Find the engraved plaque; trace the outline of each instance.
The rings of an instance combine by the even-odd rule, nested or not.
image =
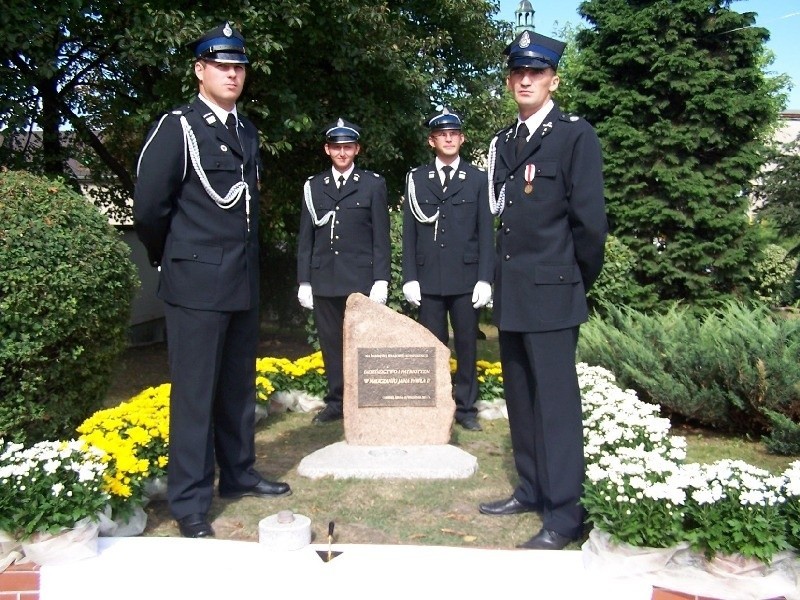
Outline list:
[[[393,347],[389,348],[358,348],[358,407],[435,407],[436,380],[434,359],[435,355],[435,347]]]

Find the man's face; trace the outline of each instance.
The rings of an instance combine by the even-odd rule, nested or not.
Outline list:
[[[507,86],[517,104],[521,117],[527,118],[538,110],[550,99],[553,92],[559,87],[559,77],[552,68],[540,69],[535,69],[527,67],[519,67],[511,70],[506,80]]]
[[[338,171],[343,173],[348,170],[353,163],[356,155],[360,152],[360,147],[358,143],[353,142],[349,143],[337,143],[339,144],[329,143],[325,143],[325,152],[331,158],[334,168]]]
[[[231,111],[242,92],[246,73],[245,64],[234,64],[220,63],[208,60],[200,60],[195,62],[195,74],[199,81],[200,92],[206,98],[226,110]]]
[[[460,130],[441,130],[431,133],[428,138],[429,144],[433,149],[436,155],[440,160],[447,161],[455,158],[459,153],[464,140],[464,136]]]

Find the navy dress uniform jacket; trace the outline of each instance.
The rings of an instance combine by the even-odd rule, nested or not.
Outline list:
[[[157,295],[166,302],[192,309],[223,311],[247,310],[257,306],[259,294],[258,241],[259,197],[258,185],[260,162],[257,130],[251,122],[239,115],[239,142],[199,97],[191,104],[170,113],[148,134],[146,146],[140,158],[134,205],[135,227],[153,265],[161,265],[161,270]],[[221,209],[205,190],[191,162],[180,120],[181,115],[185,116],[196,137],[201,164],[213,189],[223,198],[230,188],[244,177],[250,191],[249,232],[244,195],[230,210]]]
[[[340,194],[330,169],[309,178],[310,190],[317,217],[321,218],[330,211],[335,211],[334,219],[322,226],[315,226],[304,200],[301,215],[298,244],[297,265],[298,283],[310,282],[314,296],[343,297],[356,292],[368,295],[375,280],[390,281],[391,248],[386,183],[381,175],[355,167]]]
[[[569,328],[586,321],[588,317],[586,293],[602,270],[607,224],[603,194],[602,160],[599,141],[592,127],[584,119],[564,114],[555,106],[531,136],[519,157],[515,157],[515,125],[498,132],[496,146],[497,154],[492,184],[497,198],[504,183],[506,201],[497,235],[497,255],[495,277],[494,318],[500,330],[520,332],[541,332]],[[524,193],[526,165],[533,165],[532,194]]]
[[[462,159],[445,192],[442,187],[435,163],[414,169],[411,173],[413,180],[417,202],[425,215],[430,218],[439,210],[438,223],[422,224],[413,216],[409,203],[409,190],[405,191],[403,231],[403,282],[418,281],[423,294],[443,296],[471,294],[477,281],[493,282],[494,268],[493,242],[494,238],[493,217],[489,209],[486,173]]]

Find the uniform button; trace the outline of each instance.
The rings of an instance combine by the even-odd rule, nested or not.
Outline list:
[[[193,254],[193,259],[195,259],[195,261],[198,257],[198,255],[197,254]]]
[[[510,175],[509,178],[510,180],[514,180],[514,175]]]
[[[337,239],[338,241],[339,237],[338,234],[337,236],[336,234],[335,239]]]
[[[508,203],[509,206],[513,205],[513,200],[509,200]]]
[[[564,281],[564,277],[563,276],[559,276],[559,281]]]
[[[445,243],[441,243],[440,246],[441,248],[445,248],[446,244],[445,246]]]
[[[508,254],[504,256],[504,260],[509,261],[511,257]]]
[[[445,233],[445,229],[443,227],[441,228],[440,229],[440,233]]]
[[[505,231],[505,234],[509,234],[510,232],[510,228],[508,227],[506,227],[504,231]]]
[[[440,215],[440,218],[444,220],[445,218],[446,220],[446,215]]]
[[[340,208],[338,205],[336,208],[337,211],[341,209]]]
[[[334,251],[334,254],[337,255],[340,253],[338,251]]]

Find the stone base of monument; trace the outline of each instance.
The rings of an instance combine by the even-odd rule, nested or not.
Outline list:
[[[459,479],[468,478],[476,472],[478,467],[477,459],[468,453],[452,445],[378,446],[363,446],[351,445],[346,442],[338,442],[323,448],[303,458],[298,467],[298,474],[313,479],[331,476],[336,479],[350,478],[365,479]]]

